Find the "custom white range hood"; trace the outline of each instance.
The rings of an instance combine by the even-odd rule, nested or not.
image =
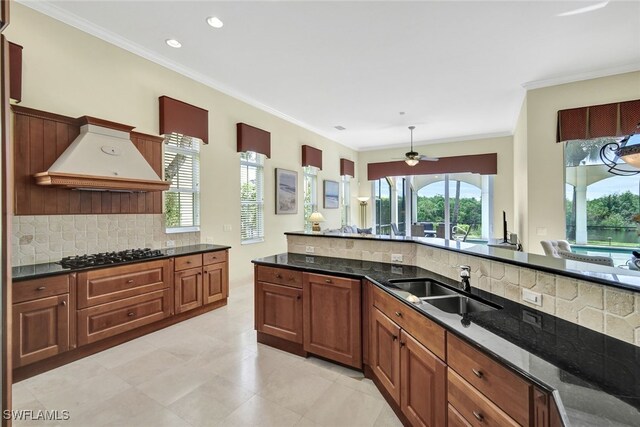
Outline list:
[[[80,190],[142,192],[167,190],[171,184],[162,180],[155,172],[147,161],[130,140],[130,132],[133,127],[86,116],[80,119],[80,134],[52,165],[48,170],[34,175],[37,184],[50,186],[70,188]]]

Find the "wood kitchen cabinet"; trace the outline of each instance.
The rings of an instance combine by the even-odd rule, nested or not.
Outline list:
[[[360,280],[318,274],[304,273],[303,278],[303,346],[305,351],[360,369],[362,365],[361,315],[361,284]]]
[[[372,310],[370,346],[370,366],[378,381],[392,398],[413,426],[445,426],[446,412],[446,364],[437,357],[418,341],[380,311],[375,306]]]
[[[301,344],[303,341],[303,315],[302,290],[297,288],[269,283],[263,282],[257,282],[255,287],[256,309],[256,328],[258,332],[264,333],[289,341]]]
[[[209,304],[228,298],[229,277],[226,251],[221,254],[217,252],[205,254],[203,256],[203,285],[203,304]]]
[[[191,310],[200,307],[203,303],[203,275],[201,267],[176,272],[174,278],[175,294],[175,312],[176,314]]]
[[[49,297],[41,298],[13,305],[13,359],[14,367],[18,367],[51,357],[66,351],[69,346],[69,294],[63,294]]]

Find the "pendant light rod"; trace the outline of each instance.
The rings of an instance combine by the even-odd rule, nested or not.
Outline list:
[[[415,126],[409,126],[410,133],[411,147],[410,151],[413,152],[413,131],[415,128]]]

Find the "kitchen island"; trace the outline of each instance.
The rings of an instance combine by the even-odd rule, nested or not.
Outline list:
[[[437,425],[444,418],[449,418],[449,425],[464,425],[481,419],[528,425],[636,425],[640,415],[640,361],[638,347],[474,286],[469,296],[481,298],[502,308],[462,316],[446,312],[426,303],[415,304],[407,300],[408,295],[394,284],[398,280],[417,278],[428,279],[453,288],[459,284],[456,280],[415,265],[402,265],[370,260],[339,258],[289,252],[256,260],[256,313],[256,325],[259,341],[302,355],[319,353],[305,345],[305,334],[311,330],[317,337],[326,331],[310,329],[307,310],[314,308],[306,300],[310,289],[321,289],[320,279],[334,281],[334,277],[359,281],[360,310],[351,310],[352,316],[361,315],[360,334],[346,334],[351,342],[359,340],[362,356],[360,368],[372,378],[403,422],[407,424]],[[401,386],[395,366],[408,366],[413,361],[407,342],[415,342],[428,352],[431,362],[419,366],[431,366],[432,378],[447,378],[448,386],[435,382],[428,387],[441,398],[411,405],[409,387]],[[508,384],[498,387],[498,383],[482,384],[489,376],[479,369],[468,375],[474,367],[464,365],[471,360],[485,360],[484,372],[498,369],[501,377],[509,377]],[[284,318],[269,317],[269,300],[288,301],[278,306],[291,316]],[[429,320],[428,327],[436,326],[428,336],[419,336],[424,327],[412,329],[412,323]],[[355,367],[358,362],[356,353],[349,363],[320,353],[324,357]],[[400,332],[390,332],[389,347],[381,344],[387,330]],[[351,291],[342,293],[351,300],[356,294],[351,283]],[[257,288],[270,286],[268,299]],[[348,319],[351,323],[343,326],[342,330],[354,330],[353,319]],[[397,356],[394,350],[398,337],[407,337],[413,340],[401,338]],[[342,345],[341,352],[345,354],[354,346]],[[514,390],[505,399],[499,390]],[[270,269],[271,281],[259,269]],[[386,356],[388,361],[379,359],[381,348]],[[471,396],[476,400],[466,401],[459,396]],[[336,343],[347,342],[337,334]],[[474,404],[483,409],[466,410]],[[297,330],[296,318],[302,323]],[[459,358],[460,354],[474,357]]]

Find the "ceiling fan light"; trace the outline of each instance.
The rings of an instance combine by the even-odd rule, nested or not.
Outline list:
[[[405,159],[405,163],[409,166],[412,167],[418,164],[419,162],[419,160],[417,159]]]
[[[624,146],[616,150],[616,154],[626,163],[630,165],[635,167],[640,168],[640,134],[634,134],[629,137]]]

